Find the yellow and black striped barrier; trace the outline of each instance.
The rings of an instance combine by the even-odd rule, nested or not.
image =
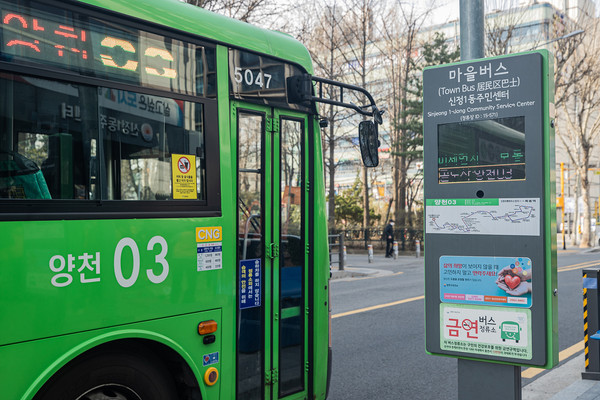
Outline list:
[[[583,271],[583,306],[584,330],[585,372],[582,372],[582,379],[600,380],[600,307],[598,287],[598,281],[600,278],[600,268],[597,267],[593,268],[585,268]]]

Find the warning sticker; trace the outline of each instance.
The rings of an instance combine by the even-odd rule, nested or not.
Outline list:
[[[197,199],[196,167],[196,157],[193,155],[188,155],[172,154],[172,165],[173,199]]]
[[[240,260],[239,265],[239,308],[243,309],[261,306],[261,259],[248,259],[246,260]]]

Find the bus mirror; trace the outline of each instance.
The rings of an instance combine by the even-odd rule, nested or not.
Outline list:
[[[372,121],[362,121],[359,125],[359,143],[363,164],[367,167],[375,167],[379,165],[378,152],[380,142],[378,138],[378,134],[377,125]]]

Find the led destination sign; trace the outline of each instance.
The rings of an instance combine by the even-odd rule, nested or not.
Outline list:
[[[191,94],[206,95],[207,87],[214,86],[204,81],[203,76],[208,76],[204,66],[215,64],[206,62],[206,58],[214,57],[214,50],[140,30],[126,28],[117,23],[108,23],[75,13],[54,13],[52,7],[43,6],[43,11],[33,2],[26,1],[16,5],[0,0],[1,14],[1,25],[0,60],[9,61],[25,61],[62,68],[88,76],[112,79],[132,84],[149,86]]]
[[[438,178],[440,183],[481,182],[494,181],[513,181],[525,179],[525,131],[524,116],[477,121],[460,122],[438,125]]]

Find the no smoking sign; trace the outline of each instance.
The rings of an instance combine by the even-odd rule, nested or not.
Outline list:
[[[197,199],[196,164],[195,156],[191,155],[172,154],[172,181],[173,199]]]
[[[181,173],[186,174],[190,171],[191,167],[191,164],[188,158],[186,157],[180,157],[178,161],[178,168]]]

